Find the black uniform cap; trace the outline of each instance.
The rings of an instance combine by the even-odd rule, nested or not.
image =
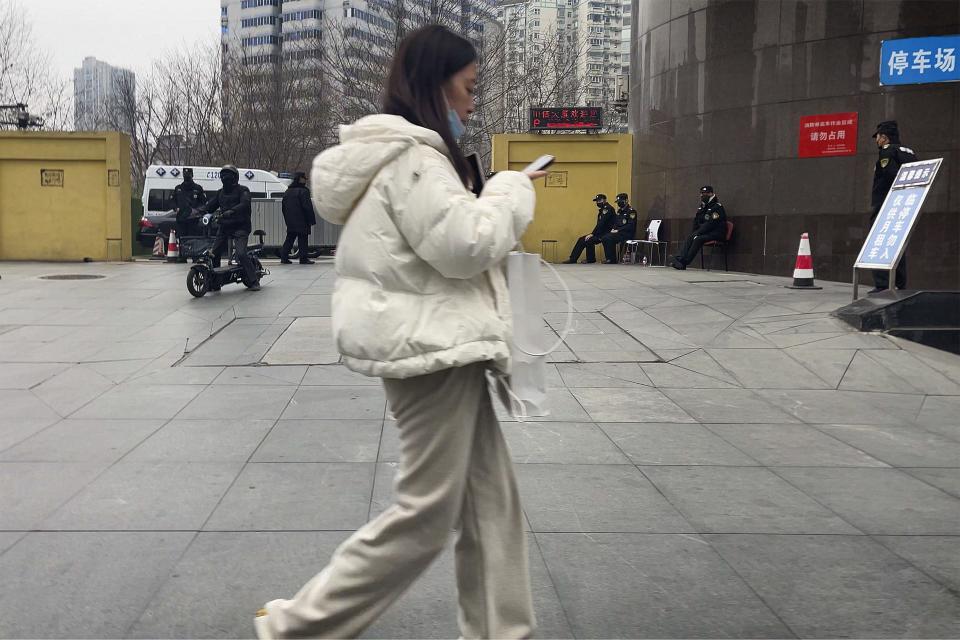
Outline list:
[[[627,193],[619,193],[616,197],[617,200],[623,200],[625,201],[629,199],[629,197]]]
[[[596,202],[602,199],[604,200],[608,199],[606,195],[601,193],[602,194],[597,194],[593,200],[595,202]]]
[[[714,189],[713,187],[709,185],[706,185],[702,187],[701,186],[700,193],[714,193]]]
[[[877,125],[877,129],[871,137],[874,138],[881,134],[885,135],[892,140],[899,138],[899,133],[897,121],[893,120],[891,121],[887,121],[881,122]]]

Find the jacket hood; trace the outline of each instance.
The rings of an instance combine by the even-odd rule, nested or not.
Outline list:
[[[340,127],[341,144],[326,150],[315,158],[311,175],[312,194],[317,213],[334,224],[345,224],[358,201],[381,170],[408,150],[422,144],[430,146],[446,154],[447,148],[439,134],[429,129],[412,124],[400,116],[382,114],[364,117],[352,125]]]

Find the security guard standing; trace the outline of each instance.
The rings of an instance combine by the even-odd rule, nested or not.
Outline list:
[[[572,251],[569,259],[562,264],[573,264],[577,263],[582,252],[586,249],[587,258],[586,263],[591,264],[596,262],[595,245],[599,244],[604,236],[613,228],[617,220],[617,213],[608,202],[605,194],[598,194],[593,200],[598,207],[597,222],[592,232],[578,239]]]
[[[901,145],[897,121],[885,121],[878,124],[873,136],[879,149],[879,157],[875,167],[871,198],[871,211],[870,224],[872,225],[877,216],[902,164],[918,161],[913,150]],[[868,294],[875,294],[887,290],[889,286],[889,272],[884,270],[873,270],[875,288]],[[906,289],[906,257],[902,256],[896,270],[895,284],[898,289]]]
[[[723,241],[726,237],[726,225],[727,217],[723,205],[719,202],[712,186],[706,185],[700,189],[701,203],[695,216],[692,233],[687,239],[680,254],[675,257],[671,266],[676,269],[683,270],[691,263],[706,242],[715,241]]]
[[[192,168],[186,166],[183,170],[183,182],[174,189],[173,198],[177,208],[176,221],[177,236],[181,239],[185,236],[192,235],[194,212],[204,206],[206,202],[206,195],[202,187],[194,181],[194,172]]]
[[[220,267],[220,259],[232,239],[234,243],[234,248],[238,262],[243,267],[245,274],[243,281],[250,291],[259,291],[260,287],[253,264],[247,252],[247,242],[252,229],[251,214],[251,194],[248,188],[239,184],[239,171],[234,165],[226,165],[221,170],[220,175],[223,186],[210,200],[204,208],[205,212],[210,213],[220,210],[220,217],[217,235],[213,245],[209,251],[213,258],[214,267]]]
[[[601,241],[604,248],[605,264],[616,264],[616,247],[634,238],[637,224],[637,212],[629,205],[627,193],[620,193],[615,197],[618,207],[616,223],[611,231],[602,237]]]

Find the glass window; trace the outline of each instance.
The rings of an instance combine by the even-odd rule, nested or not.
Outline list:
[[[251,192],[251,198],[257,199],[256,198],[262,199],[266,198],[266,193],[262,192]]]
[[[174,192],[172,189],[151,189],[148,194],[148,211],[168,211],[176,207],[173,196]]]

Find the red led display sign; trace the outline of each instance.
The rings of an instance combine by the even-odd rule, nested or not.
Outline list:
[[[569,107],[567,108],[536,108],[530,109],[530,131],[565,130],[600,130],[603,125],[603,109],[595,107]]]

